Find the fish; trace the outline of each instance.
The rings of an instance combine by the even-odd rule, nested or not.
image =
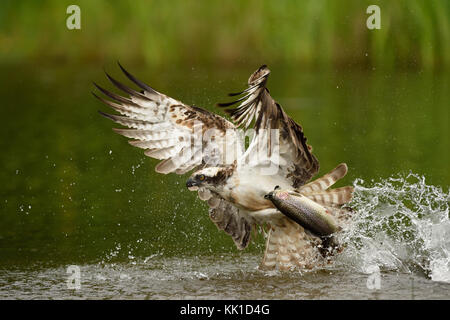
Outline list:
[[[279,211],[315,235],[322,238],[327,237],[340,230],[340,228],[337,222],[328,209],[314,201],[301,194],[291,190],[283,190],[277,188],[265,195],[264,198],[270,200]]]
[[[323,244],[319,246],[319,250],[323,257],[328,257],[332,256],[336,253],[342,252],[343,248],[332,234],[342,230],[333,216],[328,209],[298,192],[290,190],[282,190],[277,187],[275,189],[264,196],[264,198],[270,200],[280,212],[294,221],[304,228],[306,232],[308,232],[320,238]]]

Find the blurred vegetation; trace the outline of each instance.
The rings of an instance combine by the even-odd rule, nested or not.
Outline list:
[[[188,1],[184,0],[166,1],[49,0],[45,1],[25,0],[1,0],[0,5],[0,61],[6,62],[21,61],[61,62],[67,60],[83,63],[102,60],[106,57],[111,59],[160,66],[189,64],[237,66],[241,65],[267,63],[271,65],[287,63],[301,65],[305,68],[397,68],[437,70],[450,67],[450,0],[394,0],[378,1],[374,0],[248,1]],[[81,30],[67,30],[66,25],[66,7],[75,3],[81,7]],[[367,7],[375,3],[381,7],[381,30],[370,30],[366,27]]]

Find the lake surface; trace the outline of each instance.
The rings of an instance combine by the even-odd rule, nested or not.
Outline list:
[[[339,268],[333,268],[302,274],[297,272],[287,273],[267,273],[254,269],[261,257],[249,254],[238,257],[214,256],[184,258],[176,257],[167,258],[153,257],[142,261],[113,264],[89,264],[80,266],[81,283],[79,289],[68,289],[67,284],[67,275],[65,267],[39,268],[35,267],[5,270],[0,271],[0,299],[217,299],[397,299],[448,299],[449,284],[430,281],[419,275],[390,271],[382,272],[380,279],[380,290],[367,288],[368,275],[361,273],[355,273]]]
[[[349,173],[338,186],[353,184],[356,188],[354,206],[358,212],[354,223],[339,236],[347,248],[329,268],[308,273],[266,273],[257,269],[264,247],[263,235],[257,235],[254,243],[243,252],[238,252],[230,238],[218,230],[209,219],[206,205],[184,187],[187,176],[162,176],[153,172],[157,161],[145,157],[140,149],[129,146],[125,139],[112,132],[113,123],[99,116],[97,110],[108,110],[91,95],[93,81],[111,89],[103,73],[103,68],[117,78],[126,81],[115,64],[82,67],[65,64],[59,67],[49,66],[3,65],[0,77],[2,104],[0,194],[0,299],[65,299],[80,298],[103,299],[263,298],[286,299],[446,299],[450,298],[449,149],[449,122],[450,80],[449,75],[402,72],[311,72],[289,66],[272,66],[268,86],[273,96],[296,121],[300,123],[321,164],[320,174],[324,174],[341,162],[348,163]],[[124,64],[130,71],[156,89],[182,101],[224,114],[214,103],[228,101],[226,94],[244,89],[247,78],[258,66],[249,66],[248,70],[197,68],[160,70]],[[80,266],[81,290],[67,289],[68,265]],[[380,274],[380,289],[369,290],[367,280]]]

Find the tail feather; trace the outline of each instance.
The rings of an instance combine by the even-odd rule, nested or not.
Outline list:
[[[259,269],[266,270],[272,270],[276,269],[283,270],[289,270],[298,267],[301,269],[311,269],[323,263],[323,258],[319,250],[321,242],[320,238],[306,233],[302,226],[286,218],[284,226],[271,226],[267,240],[265,253]]]
[[[326,190],[336,182],[345,176],[348,170],[346,163],[341,163],[335,168],[331,171],[322,177],[315,180],[299,188],[298,191],[305,195],[315,193],[319,193]]]
[[[271,225],[267,240],[265,253],[259,269],[268,270],[278,269],[281,270],[289,270],[297,267],[301,269],[311,269],[315,267],[323,266],[333,254],[342,250],[337,243],[333,243],[332,238],[321,239],[307,231],[300,225],[286,217],[281,224]],[[294,194],[299,193],[327,208],[329,213],[335,217],[340,227],[343,227],[348,222],[351,217],[351,209],[343,206],[351,200],[354,188],[349,186],[333,189],[327,189],[346,175],[348,169],[346,164],[342,163],[327,174],[297,189],[292,191]],[[326,244],[328,239],[330,244]]]
[[[345,176],[348,170],[346,163],[342,163],[325,175],[299,188],[298,192],[304,195],[310,199],[324,206],[335,208],[339,208],[350,201],[351,201],[354,188],[349,186],[333,189],[328,189],[339,180]]]
[[[351,201],[354,188],[350,186],[345,186],[347,187],[343,187],[310,194],[305,194],[306,197],[320,204],[325,206],[339,208],[343,205]]]

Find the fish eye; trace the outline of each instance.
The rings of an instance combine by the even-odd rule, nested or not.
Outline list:
[[[206,175],[202,174],[198,176],[198,178],[200,181],[204,181],[205,180],[205,176]]]

